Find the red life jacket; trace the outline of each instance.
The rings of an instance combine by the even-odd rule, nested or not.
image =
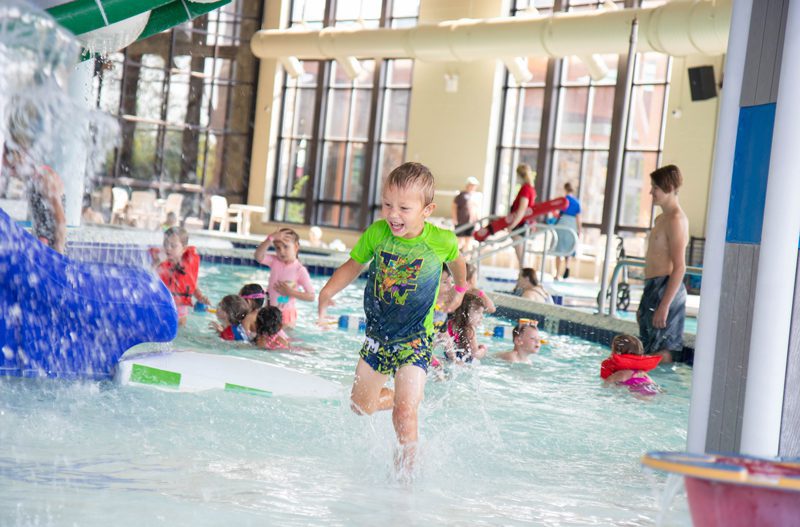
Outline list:
[[[192,305],[192,297],[197,287],[197,280],[199,268],[200,258],[194,246],[189,246],[184,250],[179,263],[175,264],[167,260],[160,263],[157,268],[157,272],[164,283],[172,294],[174,298],[176,305]]]
[[[601,368],[600,375],[604,380],[617,371],[626,370],[642,371],[646,372],[656,368],[662,357],[659,355],[644,355],[622,354],[611,353],[613,354],[601,363]]]

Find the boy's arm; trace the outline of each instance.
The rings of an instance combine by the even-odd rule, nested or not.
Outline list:
[[[447,263],[453,277],[455,285],[453,298],[451,300],[445,307],[445,312],[450,313],[460,306],[464,295],[467,290],[466,269],[466,261],[460,253],[457,258]]]
[[[331,304],[332,299],[335,295],[359,276],[364,268],[364,265],[350,258],[337,269],[319,293],[318,304],[318,315],[320,319],[324,319],[327,307]]]
[[[660,303],[653,315],[653,326],[656,328],[665,328],[666,326],[669,308],[680,286],[685,274],[685,251],[687,243],[687,239],[686,232],[683,227],[682,219],[678,217],[671,217],[668,230],[670,258],[672,262],[672,272],[670,273],[664,293]]]

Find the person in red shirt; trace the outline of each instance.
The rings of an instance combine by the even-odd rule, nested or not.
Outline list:
[[[534,185],[536,174],[529,165],[524,163],[517,166],[516,172],[518,177],[521,181],[521,186],[511,206],[508,218],[508,225],[507,230],[512,233],[521,223],[528,214],[528,210],[534,203],[536,199],[536,191]],[[520,242],[515,247],[518,259],[520,269],[524,268],[524,243]],[[521,236],[514,236],[515,242],[519,242]]]
[[[192,296],[205,305],[210,302],[197,286],[200,258],[194,246],[188,246],[188,233],[183,227],[171,227],[164,232],[164,254],[167,258],[161,261],[160,250],[150,251],[157,273],[172,294],[178,311],[180,327],[185,325],[192,302]]]

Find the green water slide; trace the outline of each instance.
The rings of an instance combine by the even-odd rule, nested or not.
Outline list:
[[[137,40],[141,40],[160,32],[169,29],[228,4],[232,0],[221,0],[209,3],[202,3],[185,0],[77,0],[52,7],[47,10],[58,23],[76,35],[80,35],[132,17],[150,11],[149,21]]]

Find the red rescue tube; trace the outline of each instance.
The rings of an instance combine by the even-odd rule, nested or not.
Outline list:
[[[528,208],[524,217],[520,224],[529,223],[536,217],[550,212],[563,210],[567,208],[569,204],[568,200],[564,196],[544,202],[535,204]],[[473,233],[473,238],[480,242],[484,241],[487,237],[508,227],[510,215],[505,217],[494,220],[487,226]]]

